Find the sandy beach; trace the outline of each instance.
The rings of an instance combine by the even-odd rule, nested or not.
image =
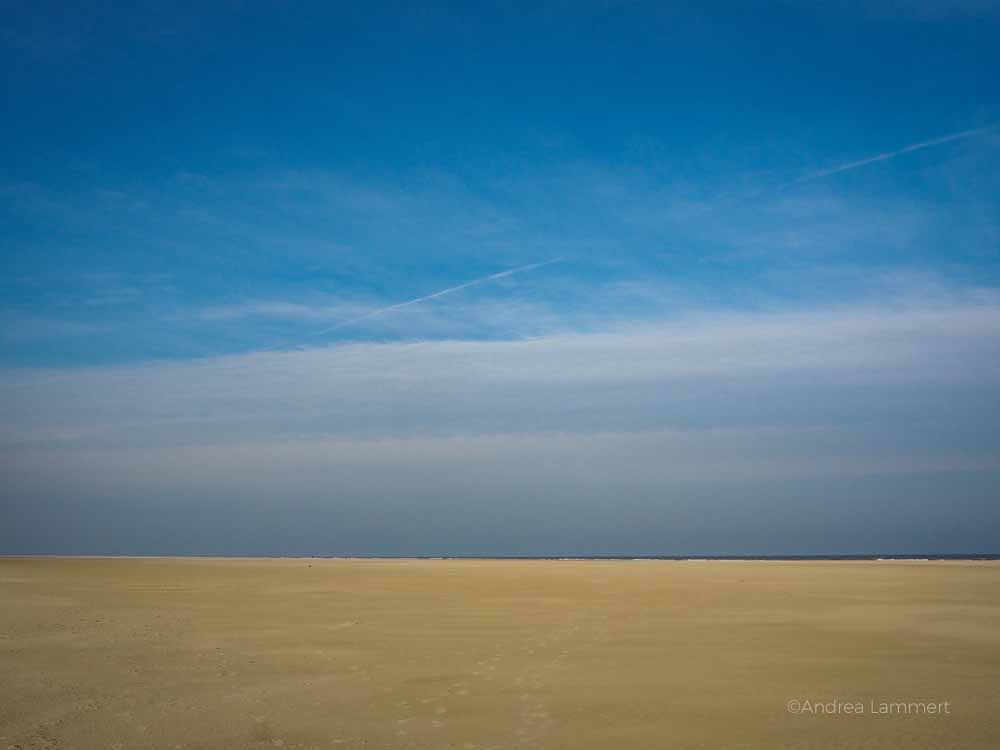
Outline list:
[[[515,561],[132,558],[0,558],[0,748],[322,748],[408,750],[530,748],[963,748],[1000,748],[1000,564],[993,562],[803,562]]]

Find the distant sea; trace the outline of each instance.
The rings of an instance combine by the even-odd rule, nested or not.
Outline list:
[[[901,554],[842,554],[792,555],[658,555],[644,556],[622,555],[566,556],[491,556],[487,555],[431,556],[397,556],[381,555],[343,556],[353,559],[408,559],[431,560],[552,560],[556,561],[587,560],[611,560],[632,561],[655,560],[678,561],[851,561],[908,560],[913,561],[936,560],[1000,560],[1000,553],[967,553],[951,554],[903,553]],[[322,556],[333,558],[340,556]]]

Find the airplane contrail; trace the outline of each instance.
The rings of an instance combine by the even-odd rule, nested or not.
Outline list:
[[[877,162],[885,161],[910,152],[982,134],[996,127],[998,122],[984,127],[958,132],[937,138],[913,144],[897,150],[880,154],[875,156],[841,165],[809,174],[785,184],[782,189],[805,182],[822,178]]]
[[[410,300],[374,310],[365,314],[342,322],[316,332],[312,335],[322,335],[365,320],[371,318],[437,298],[471,287],[516,274],[533,270],[562,261],[562,256],[546,261],[517,267],[472,280],[461,284]]]

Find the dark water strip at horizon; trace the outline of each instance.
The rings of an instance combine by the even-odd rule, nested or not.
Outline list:
[[[403,555],[313,554],[245,554],[177,553],[121,554],[58,552],[37,553],[0,553],[0,558],[48,557],[91,558],[214,558],[222,559],[245,558],[272,559],[338,559],[361,560],[438,560],[559,561],[839,561],[1000,561],[1000,553],[924,553],[757,555]]]
[[[570,561],[574,560],[613,561],[632,561],[653,560],[676,561],[837,561],[851,561],[908,560],[913,561],[936,560],[1000,560],[1000,553],[917,554],[835,554],[781,555],[614,555],[517,556],[471,555],[447,556],[383,556],[379,555],[345,556],[340,559],[375,559],[462,560],[527,560]],[[331,559],[337,559],[341,556],[322,556]]]

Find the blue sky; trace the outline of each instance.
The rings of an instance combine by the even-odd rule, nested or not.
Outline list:
[[[872,8],[868,3],[672,4],[265,4],[16,5],[8,8],[0,44],[5,118],[0,186],[0,404],[5,514],[0,551],[444,554],[685,554],[996,550],[1000,541],[1000,442],[995,435],[1000,381],[1000,9],[994,2],[913,0]]]

